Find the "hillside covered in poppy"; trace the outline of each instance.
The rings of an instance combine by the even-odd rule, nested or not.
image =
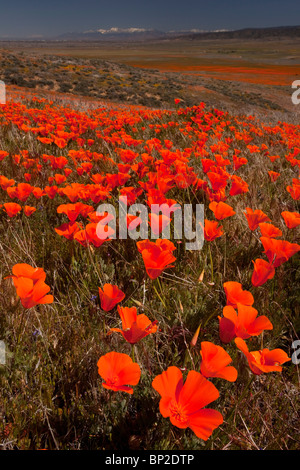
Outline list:
[[[180,95],[168,110],[112,104],[84,109],[36,97],[8,102],[0,107],[0,233],[1,267],[0,338],[5,345],[5,364],[0,365],[0,445],[2,449],[97,450],[226,450],[274,450],[299,448],[299,371],[293,344],[299,337],[299,275],[300,125],[289,122],[263,122],[253,115],[234,114],[204,105],[182,107]],[[189,249],[188,238],[175,236],[175,218],[186,204],[193,208],[193,231],[201,230],[204,242],[199,249]],[[133,209],[135,204],[154,209],[146,220]],[[201,205],[204,210],[203,222],[196,219],[196,208]],[[104,204],[110,204],[115,211],[98,210]],[[126,217],[120,212],[120,200],[127,209]],[[170,228],[170,239],[162,236]]]

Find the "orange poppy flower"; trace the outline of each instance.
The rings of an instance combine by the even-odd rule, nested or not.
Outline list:
[[[46,278],[46,274],[42,268],[35,268],[25,263],[13,265],[12,271],[12,275],[11,277],[16,288],[17,295],[20,297],[23,307],[27,309],[39,304],[47,304],[52,303],[54,299],[52,295],[46,295],[51,288],[44,282]]]
[[[41,280],[45,281],[46,277],[46,274],[43,268],[35,268],[30,265],[26,263],[20,263],[13,266],[12,271],[13,275],[9,277],[12,277],[14,281],[18,278],[22,277],[26,277],[31,279],[35,281],[40,280]]]
[[[210,208],[213,212],[217,220],[222,220],[231,216],[235,214],[235,212],[231,206],[221,201],[220,202],[212,201],[209,205],[209,210]]]
[[[206,241],[212,241],[220,237],[224,234],[222,226],[218,226],[218,222],[205,219],[204,230],[204,237]]]
[[[71,222],[75,222],[75,221],[79,215],[86,217],[89,213],[94,211],[94,210],[93,206],[87,205],[80,202],[76,202],[78,203],[63,204],[57,207],[57,213],[59,214],[63,213],[66,214],[70,221]]]
[[[264,223],[259,223],[259,226],[262,236],[272,238],[282,237],[282,231],[272,224],[263,222]]]
[[[171,241],[164,239],[157,239],[155,243],[148,240],[141,241],[137,242],[137,247],[139,251],[142,255],[147,274],[148,274],[151,279],[155,279],[166,269],[174,266],[170,264],[176,260],[176,259],[172,252],[176,249],[174,245]]]
[[[273,156],[267,155],[267,156],[272,163],[276,160],[280,158],[280,157],[279,155],[275,155]]]
[[[139,188],[129,187],[125,187],[120,190],[119,202],[120,201],[128,206],[129,206],[135,203],[136,199],[142,194],[143,190]]]
[[[61,147],[61,149],[66,147],[68,142],[65,139],[54,136],[54,142],[60,149]]]
[[[90,162],[83,162],[81,165],[82,168],[84,172],[86,172],[88,174],[90,173],[93,167],[93,164]]]
[[[64,168],[64,170],[63,170],[66,177],[67,177],[72,173],[72,169],[68,168]]]
[[[290,229],[297,227],[299,224],[300,226],[300,214],[297,212],[295,212],[283,211],[281,214],[284,219],[286,226]]]
[[[203,168],[203,172],[205,173],[208,173],[211,168],[216,166],[216,162],[213,160],[209,158],[203,158],[202,157],[201,162]]]
[[[103,289],[99,287],[99,295],[102,309],[107,312],[113,309],[117,303],[121,302],[125,297],[125,293],[123,292],[115,285],[109,284],[107,283],[103,285]]]
[[[146,336],[157,331],[157,320],[151,322],[147,316],[143,314],[137,316],[137,311],[136,307],[122,307],[118,306],[118,311],[122,321],[122,330],[118,328],[111,328],[110,333],[114,331],[121,333],[125,340],[131,344],[135,344],[136,343]]]
[[[28,198],[30,195],[32,191],[32,187],[30,184],[26,183],[19,183],[16,188],[16,193],[15,197],[17,197],[21,202],[25,202]],[[10,189],[9,187],[8,190]]]
[[[288,356],[283,350],[279,349],[270,350],[265,348],[262,350],[249,352],[248,348],[245,342],[242,338],[236,338],[235,343],[239,350],[241,350],[245,355],[248,361],[249,366],[252,371],[255,375],[259,375],[263,373],[274,372],[274,371],[281,372],[282,370],[281,365],[291,360]]]
[[[180,205],[173,199],[167,199],[160,191],[152,189],[148,191],[147,198],[147,203],[151,210],[151,213],[159,214],[160,212],[166,216],[170,216],[172,212],[175,212],[176,210],[180,210]]]
[[[82,176],[84,172],[84,170],[81,166],[77,166],[77,163],[76,166],[76,171],[79,176]]]
[[[15,186],[11,186],[7,187],[6,191],[8,195],[10,198],[11,199],[17,198],[18,194],[17,187]]]
[[[49,138],[43,137],[38,136],[37,139],[44,144],[49,144],[53,143],[53,140]]]
[[[120,163],[116,166],[118,166],[118,169],[120,173],[123,173],[128,174],[129,170],[130,172],[131,166],[130,164],[122,164]],[[98,175],[101,176],[103,175]],[[102,181],[97,181],[100,182]],[[94,174],[93,176],[95,176]]]
[[[235,337],[240,337],[245,340],[251,336],[258,336],[263,330],[272,330],[273,326],[267,317],[263,315],[257,318],[258,311],[252,307],[240,304],[237,304],[238,314],[232,306],[226,306],[223,310],[223,317],[219,317],[219,330],[220,338],[223,343],[228,343]]]
[[[164,229],[166,227],[170,224],[171,220],[171,218],[166,215],[162,214],[151,213],[149,214],[151,231],[152,231],[154,235],[159,236],[159,235]]]
[[[142,222],[142,218],[138,216],[129,214],[127,214],[126,217],[126,222],[128,230],[129,231],[135,230]]]
[[[275,182],[280,175],[280,173],[273,171],[268,171],[269,176],[272,182]]]
[[[53,295],[45,295],[50,291],[50,287],[42,281],[38,280],[35,284],[31,279],[24,278],[17,280],[16,285],[17,293],[21,300],[21,302],[24,308],[28,309],[38,304],[48,304],[53,302]]]
[[[6,191],[8,187],[13,186],[15,184],[15,180],[11,179],[10,180],[6,177],[4,175],[0,175],[0,185],[2,189]]]
[[[232,382],[236,381],[237,377],[237,370],[233,366],[229,366],[232,360],[229,354],[220,346],[215,345],[210,342],[206,341],[201,343],[201,350],[200,352],[202,360],[201,362],[200,371],[203,376],[207,378],[212,377],[217,377],[222,378],[228,381]]]
[[[37,187],[33,187],[32,191],[32,195],[37,199],[41,198],[45,193],[44,192],[41,188]]]
[[[254,286],[260,286],[264,284],[268,280],[273,278],[275,274],[275,269],[272,263],[265,261],[267,260],[259,259],[254,260],[256,261],[252,261],[254,265],[254,270],[253,272],[251,281]]]
[[[225,190],[225,188],[222,188],[217,191],[214,191],[209,188],[205,188],[205,191],[209,199],[209,201],[217,201],[215,202],[225,201],[227,198]]]
[[[268,221],[269,222],[271,222],[269,218],[263,211],[259,210],[258,209],[254,211],[250,208],[247,207],[246,210],[245,216],[247,219],[250,230],[253,231],[257,229],[260,223]]]
[[[221,174],[213,172],[208,172],[207,175],[211,183],[212,189],[213,191],[217,191],[221,189],[226,187],[228,179],[228,175],[227,173]]]
[[[230,196],[237,195],[248,192],[248,185],[243,179],[236,175],[232,175],[234,176],[231,176],[231,181],[232,183],[231,188],[229,194]]]
[[[64,237],[69,240],[73,240],[75,233],[82,229],[82,225],[76,222],[73,223],[69,222],[70,223],[65,223],[63,224],[59,227],[55,228],[56,233],[59,235]]]
[[[66,181],[66,176],[64,175],[59,174],[55,174],[54,177],[54,179],[57,184],[61,184]]]
[[[138,157],[138,153],[131,151],[133,150],[127,149],[120,149],[122,148],[118,149],[118,152],[121,159],[124,163],[130,163]]]
[[[248,162],[248,160],[247,159],[243,157],[239,157],[235,155],[233,155],[233,166],[234,170],[238,170],[242,165],[246,165]]]
[[[216,410],[205,408],[208,404],[217,399],[219,395],[217,388],[200,373],[195,371],[190,371],[184,384],[181,370],[175,366],[171,366],[161,374],[155,377],[152,383],[153,388],[159,393],[161,397],[159,405],[160,412],[164,418],[168,417],[173,425],[182,429],[189,428],[201,439],[206,440],[210,437],[214,429],[223,423],[223,418],[220,412]]]
[[[97,247],[99,247],[106,241],[112,240],[110,238],[115,232],[110,226],[106,225],[101,227],[101,231],[98,230],[99,226],[98,223],[91,223],[86,225],[85,229],[77,231],[74,235],[74,240],[75,240],[85,247],[91,244]],[[103,238],[98,237],[98,233],[99,233]],[[108,238],[104,238],[104,234],[106,237]]]
[[[62,193],[67,196],[70,201],[70,202],[75,203],[79,198],[79,194],[82,189],[83,189],[83,185],[79,183],[73,183],[63,188],[62,189]]]
[[[3,203],[3,208],[4,208],[6,212],[9,217],[13,217],[20,212],[22,208],[19,204],[15,203],[5,203],[4,205]]]
[[[9,155],[10,154],[6,151],[0,150],[0,161],[3,161],[5,157]]]
[[[263,237],[259,237],[264,247],[264,252],[268,258],[270,263],[272,263],[273,267],[275,268],[286,262],[292,256],[300,250],[300,245],[295,243],[291,243],[287,241],[283,240],[277,240],[273,238]]]
[[[89,237],[95,246],[101,246],[104,241],[107,240],[111,240],[114,234],[115,234],[115,230],[108,224],[108,221],[112,220],[111,218],[111,214],[108,214],[103,216],[103,220],[98,221],[100,222],[88,224],[86,227],[86,231]]]
[[[248,291],[242,289],[242,285],[239,283],[234,281],[230,281],[223,284],[227,299],[227,305],[231,305],[232,307],[236,308],[238,303],[251,306],[254,302],[254,299],[252,294]]]
[[[28,217],[32,215],[36,210],[36,208],[34,207],[29,206],[25,205],[24,210],[25,215]]]
[[[100,213],[100,214],[96,211],[92,211],[94,212],[89,212],[87,216],[90,221],[94,223],[103,222],[104,220],[105,224],[104,225],[108,224],[110,221],[114,220],[114,215],[107,212]]]
[[[286,189],[294,200],[299,200],[300,198],[300,180],[296,178],[293,178],[292,183],[292,185],[287,186]]]
[[[128,385],[136,385],[139,383],[141,372],[139,365],[133,362],[131,358],[126,354],[115,352],[110,352],[102,356],[101,356],[97,363],[98,371],[99,375],[104,379],[103,387],[115,391],[123,391],[130,394],[133,394],[133,388]]]
[[[54,199],[58,191],[58,187],[55,185],[53,186],[46,186],[44,189],[44,194],[48,196],[50,199]]]

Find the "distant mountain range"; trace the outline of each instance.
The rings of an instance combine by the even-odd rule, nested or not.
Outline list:
[[[147,29],[134,27],[128,28],[123,28],[113,27],[108,29],[91,30],[82,32],[70,32],[59,35],[54,39],[61,40],[80,40],[113,41],[117,40],[136,41],[144,41],[154,39],[165,39],[202,33],[207,32],[199,30],[171,31],[166,32],[154,29]]]
[[[61,40],[90,40],[101,41],[128,40],[130,41],[154,39],[166,37],[167,33],[153,29],[135,28],[136,27],[128,28],[123,28],[113,27],[109,29],[92,30],[81,32],[70,32],[59,35],[54,39]]]
[[[236,30],[223,30],[207,31],[194,29],[186,31],[170,31],[166,32],[154,29],[147,29],[134,27],[130,28],[121,28],[115,27],[108,29],[93,30],[82,32],[71,32],[62,34],[52,39],[60,41],[76,40],[81,41],[139,41],[175,39],[183,37],[190,40],[213,39],[251,39],[276,38],[287,37],[291,38],[300,37],[300,26],[278,26],[280,27],[257,28],[247,28]]]
[[[295,38],[300,37],[300,25],[296,26],[282,26],[278,27],[258,28],[246,28],[237,30],[227,31],[216,31],[196,33],[187,34],[186,37],[193,39],[262,39],[289,38]]]
[[[25,38],[1,37],[0,31],[0,40],[5,41],[12,41],[16,40],[29,41],[85,41],[118,42],[122,41],[127,42],[135,42],[169,40],[175,40],[184,38],[188,40],[233,39],[265,39],[296,38],[300,37],[300,26],[280,26],[278,27],[256,28],[247,28],[235,30],[220,30],[208,31],[197,29],[177,31],[162,31],[155,29],[148,29],[136,27],[126,28],[122,28],[114,27],[107,29],[90,30],[82,32],[68,32],[55,36],[33,36]]]

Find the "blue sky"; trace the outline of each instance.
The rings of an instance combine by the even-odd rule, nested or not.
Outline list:
[[[92,29],[108,29],[112,27],[118,27],[125,28],[132,27],[153,28],[165,31],[172,30],[182,30],[195,28],[204,30],[225,29],[238,29],[246,27],[261,27],[295,25],[300,24],[300,0],[184,0],[72,0],[10,0],[0,0],[0,37],[9,37],[50,36],[72,31],[84,31]]]

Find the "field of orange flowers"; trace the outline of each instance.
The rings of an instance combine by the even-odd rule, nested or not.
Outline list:
[[[215,109],[207,109],[204,103],[183,109],[179,98],[175,100],[174,109],[162,110],[108,106],[82,111],[37,98],[10,102],[0,107],[0,229],[1,269],[0,338],[5,346],[5,363],[0,366],[0,444],[2,449],[192,450],[207,449],[299,449],[299,356],[292,346],[299,337],[299,272],[300,126],[286,122],[263,123],[253,116],[234,115]],[[204,206],[203,248],[189,251],[185,239],[159,237],[164,227],[174,225],[174,212],[150,214],[148,224],[156,229],[157,238],[121,239],[109,222],[111,218],[96,210],[100,204],[109,203],[118,208],[118,201],[126,196],[128,209],[137,202],[149,207],[153,204]],[[128,214],[126,220],[128,232],[142,223],[138,215]],[[99,225],[106,236],[99,239]]]
[[[188,64],[179,66],[176,60],[165,62],[155,62],[154,60],[150,63],[153,68],[163,71],[179,72],[183,74],[191,75],[195,75],[213,78],[217,78],[221,80],[243,82],[255,84],[273,85],[280,86],[289,86],[293,77],[299,73],[299,66],[283,65],[266,65],[260,66],[256,64],[252,67],[247,63],[243,65],[229,65],[226,63],[221,65],[204,63],[200,65],[194,65]],[[149,68],[149,62],[145,65],[136,61],[128,63],[134,67]]]

